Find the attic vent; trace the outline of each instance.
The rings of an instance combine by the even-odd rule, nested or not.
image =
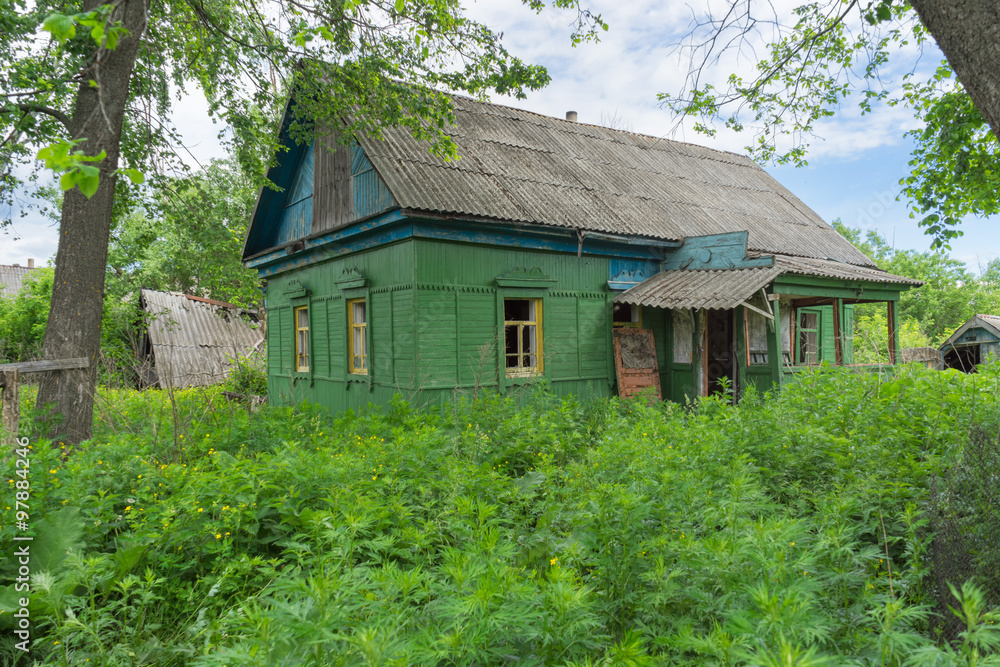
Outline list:
[[[578,115],[576,111],[567,111],[566,114],[566,120],[568,121],[577,122],[578,118]]]

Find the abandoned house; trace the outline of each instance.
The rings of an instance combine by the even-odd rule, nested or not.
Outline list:
[[[920,283],[884,272],[750,159],[726,152],[454,97],[455,124],[450,131],[461,159],[446,163],[403,129],[387,129],[382,140],[366,138],[346,147],[323,135],[307,146],[289,141],[287,112],[280,137],[287,147],[268,176],[281,190],[261,189],[244,249],[244,262],[267,280],[268,394],[274,404],[308,400],[338,410],[386,402],[396,393],[431,401],[483,386],[503,391],[544,378],[552,391],[584,397],[629,394],[646,387],[673,401],[732,387],[737,394],[751,383],[765,389],[819,363],[850,364],[853,303],[885,302],[893,362],[899,357],[895,306],[901,292]]]
[[[140,293],[140,305],[144,314],[144,323],[138,346],[140,384],[148,386],[183,388],[221,383],[232,366],[234,359],[250,355],[263,344],[264,334],[258,323],[259,316],[256,311],[245,310],[235,305],[214,300],[175,292],[167,292],[142,289]]]
[[[944,367],[960,370],[964,372],[975,372],[977,366],[1000,354],[1000,316],[981,314],[977,314],[956,330],[939,348],[944,357]]]

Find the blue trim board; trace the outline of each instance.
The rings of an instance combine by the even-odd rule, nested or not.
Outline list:
[[[563,230],[528,228],[503,224],[461,221],[444,221],[409,217],[398,209],[354,225],[289,244],[245,261],[248,267],[257,269],[262,278],[320,261],[408,238],[425,238],[457,242],[574,253],[580,248],[576,230]],[[589,240],[585,237],[582,248],[583,254],[612,257],[641,263],[662,261],[664,251],[660,248],[638,245],[633,242],[622,242],[603,240]]]

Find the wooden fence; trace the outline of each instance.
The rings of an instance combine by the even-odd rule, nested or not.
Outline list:
[[[19,427],[19,383],[21,374],[87,368],[89,364],[87,358],[74,358],[70,359],[33,361],[27,362],[0,364],[0,430],[3,435],[3,449],[5,458],[12,449],[16,441]]]

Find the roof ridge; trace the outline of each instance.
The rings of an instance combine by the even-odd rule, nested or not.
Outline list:
[[[498,103],[491,101],[485,102],[463,95],[442,91],[438,91],[453,97],[470,101],[481,106],[490,107],[496,107],[549,120],[554,120],[564,124],[568,127],[579,126],[593,127],[603,131],[641,137],[645,139],[651,139],[657,142],[662,142],[684,146],[691,146],[723,155],[729,155],[746,160],[753,160],[744,154],[711,147],[692,142],[638,132],[578,121],[572,121],[556,116],[550,116],[542,113]],[[704,156],[693,156],[707,159],[711,159]],[[593,137],[606,141],[603,137]],[[562,132],[564,128],[556,128]]]

